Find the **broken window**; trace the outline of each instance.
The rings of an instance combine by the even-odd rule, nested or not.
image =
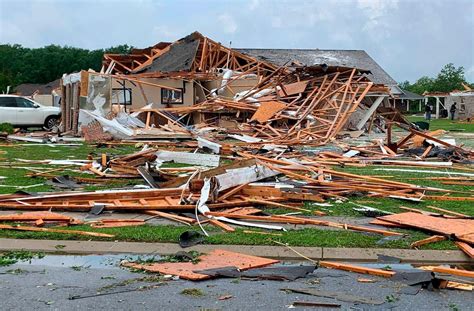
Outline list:
[[[162,88],[161,91],[161,103],[164,105],[168,105],[183,104],[183,89],[175,90],[166,89]]]
[[[130,88],[113,88],[112,91],[112,104],[127,105],[131,105],[132,101],[132,89]]]

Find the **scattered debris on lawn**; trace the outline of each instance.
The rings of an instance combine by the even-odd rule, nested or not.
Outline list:
[[[275,265],[280,261],[216,248],[205,255],[192,251],[150,260],[120,263],[124,267],[197,281],[218,277],[288,281],[308,277],[319,267],[372,275],[373,279],[357,277],[358,283],[372,283],[383,277],[403,284],[402,292],[416,295],[421,288],[472,290],[473,272],[468,270],[425,266],[407,271],[385,269],[328,261],[317,262],[301,254],[283,241],[273,241],[285,235],[289,227],[318,226],[386,237],[379,244],[406,236],[396,229],[413,229],[434,234],[410,245],[415,249],[430,243],[451,240],[470,258],[474,258],[474,220],[469,215],[435,206],[426,207],[429,211],[399,205],[404,212],[395,213],[353,202],[348,208],[373,218],[369,225],[359,225],[326,219],[328,208],[354,197],[385,198],[414,203],[430,200],[474,202],[472,190],[453,190],[453,186],[474,186],[474,172],[468,165],[474,163],[474,153],[441,130],[427,131],[407,119],[389,103],[395,97],[388,85],[374,83],[366,69],[322,64],[304,65],[294,62],[280,66],[226,47],[196,32],[175,42],[158,44],[143,55],[136,51],[129,55],[105,54],[101,72],[85,71],[64,75],[61,80],[62,102],[62,121],[58,130],[27,133],[2,125],[4,147],[8,150],[45,145],[55,152],[87,143],[112,148],[122,146],[135,147],[136,151],[126,154],[92,153],[85,159],[10,159],[0,164],[1,169],[24,169],[28,178],[48,181],[26,186],[8,185],[9,178],[0,178],[0,187],[23,190],[13,194],[0,195],[0,209],[11,213],[0,215],[0,230],[9,230],[69,234],[110,239],[116,237],[99,229],[147,225],[151,219],[161,218],[187,227],[177,242],[184,248],[208,242],[214,232],[206,231],[209,225],[232,236],[238,227],[259,229],[239,231],[247,234],[266,235],[271,242],[285,246],[308,261],[312,265]],[[397,300],[397,296],[367,297],[312,288],[284,288],[287,292],[330,298],[346,302],[379,305]],[[399,172],[419,174],[411,183],[396,181],[390,176],[350,173],[340,168],[374,168],[378,172]],[[159,284],[114,292],[100,291],[96,294],[70,296],[72,300],[153,288],[162,284],[160,278]],[[0,265],[8,265],[33,256],[7,253],[0,256]],[[295,301],[292,306],[315,307],[341,307],[338,303]],[[24,190],[46,185],[56,188],[56,192],[28,193]],[[206,295],[199,288],[183,289],[180,294],[197,297]],[[123,215],[130,212],[142,214],[144,218],[107,218],[111,213]],[[420,186],[415,180],[439,180],[442,187]],[[128,107],[127,88],[140,105]],[[83,212],[86,216],[81,220],[59,212]],[[86,191],[88,185],[102,186],[107,190]],[[114,186],[115,182],[126,180],[135,186]],[[76,225],[88,225],[92,231],[72,229]],[[231,299],[233,295],[221,295],[218,300]],[[123,100],[116,91],[123,89]]]

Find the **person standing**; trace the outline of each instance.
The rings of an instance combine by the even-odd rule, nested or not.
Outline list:
[[[455,113],[457,109],[456,104],[455,102],[451,105],[450,110],[451,116],[451,120],[454,120]]]
[[[427,104],[426,106],[425,104],[425,119],[429,121],[431,120],[431,115],[432,109],[431,111],[431,106]]]

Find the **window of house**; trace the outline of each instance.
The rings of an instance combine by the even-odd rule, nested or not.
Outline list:
[[[162,88],[161,91],[161,103],[164,105],[170,105],[183,104],[183,89],[175,90],[166,89]]]
[[[112,91],[112,95],[111,100],[112,104],[129,105],[133,104],[132,103],[132,89],[130,88],[113,88]]]

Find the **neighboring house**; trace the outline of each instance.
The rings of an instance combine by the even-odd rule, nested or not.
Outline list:
[[[449,112],[452,104],[456,103],[457,110],[455,114],[455,119],[460,119],[462,120],[474,117],[474,91],[452,91],[445,99],[445,106],[448,112]]]
[[[54,96],[53,91],[57,90],[60,86],[61,78],[53,81],[46,84],[33,84],[27,83],[18,85],[15,89],[15,93],[14,94],[23,96],[28,97],[45,106],[53,106],[54,100]]]
[[[446,118],[450,117],[450,109],[452,104],[456,102],[457,110],[455,116],[456,119],[463,119],[472,118],[474,115],[474,91],[471,90],[459,91],[456,90],[449,93],[435,92],[426,92],[423,94],[425,99],[424,104],[428,104],[430,98],[434,98],[435,104],[433,105],[434,111],[434,115],[436,119],[441,118]]]
[[[393,103],[395,108],[403,112],[407,112],[411,110],[417,109],[419,111],[424,111],[424,105],[423,107],[424,97],[418,94],[405,90],[401,89],[403,93],[393,98]]]

